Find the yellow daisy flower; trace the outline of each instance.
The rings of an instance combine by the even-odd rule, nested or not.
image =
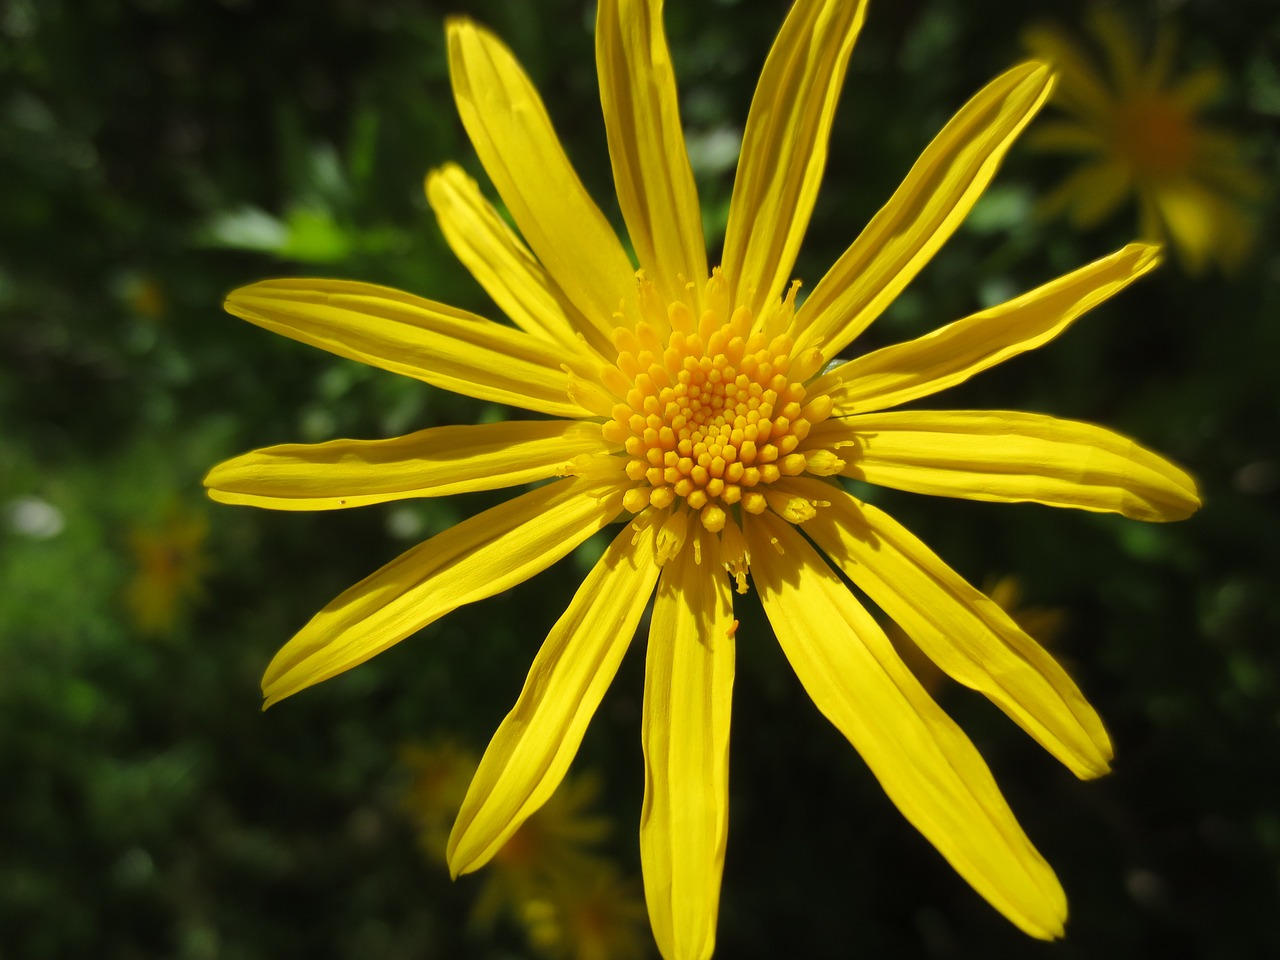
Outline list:
[[[1024,41],[1034,55],[1051,62],[1060,75],[1052,101],[1067,117],[1038,124],[1027,137],[1033,148],[1080,157],[1082,165],[1043,201],[1045,215],[1067,214],[1078,227],[1087,228],[1102,222],[1130,198],[1137,200],[1143,237],[1156,241],[1171,241],[1188,272],[1198,273],[1214,262],[1227,270],[1244,259],[1255,232],[1246,206],[1263,194],[1263,182],[1244,160],[1243,141],[1206,124],[1200,115],[1221,92],[1225,77],[1211,66],[1181,75],[1173,73],[1177,38],[1170,23],[1161,24],[1148,58],[1130,24],[1112,9],[1099,7],[1090,12],[1088,27],[1104,54],[1105,70],[1064,30],[1046,26],[1028,29]]]
[[[769,54],[747,119],[720,266],[709,271],[659,0],[600,0],[596,28],[598,70],[614,181],[639,271],[570,166],[538,94],[507,46],[465,18],[448,22],[448,56],[455,99],[469,137],[520,233],[511,230],[474,183],[453,165],[430,174],[426,191],[449,244],[518,329],[403,292],[344,280],[271,280],[232,292],[226,309],[271,331],[472,397],[522,408],[552,418],[434,428],[396,439],[275,446],[218,465],[206,481],[215,500],[282,509],[327,509],[551,480],[434,536],[338,596],[277,653],[263,680],[268,705],[359,664],[455,609],[527,580],[615,521],[625,521],[540,648],[520,697],[486,751],[449,838],[450,869],[467,873],[485,864],[557,788],[652,596],[642,720],[646,783],[639,840],[647,905],[659,949],[669,959],[712,954],[727,829],[729,725],[736,626],[732,598],[752,581],[786,655],[814,701],[855,746],[898,807],[980,894],[1031,936],[1060,936],[1067,906],[1056,876],[1022,832],[977,750],[913,678],[872,616],[844,585],[846,575],[954,679],[985,694],[1079,777],[1106,773],[1112,748],[1100,720],[1062,669],[1002,611],[884,512],[845,491],[838,476],[925,493],[1109,511],[1151,521],[1186,517],[1200,504],[1190,476],[1127,438],[1089,424],[1012,411],[890,411],[1043,343],[1156,264],[1157,249],[1137,243],[1016,298],[913,340],[823,370],[886,307],[963,220],[1015,138],[1049,96],[1053,75],[1042,63],[1020,64],[989,83],[941,131],[885,206],[798,307],[790,274],[815,201],[837,98],[866,4],[847,0],[801,0],[792,7]]]

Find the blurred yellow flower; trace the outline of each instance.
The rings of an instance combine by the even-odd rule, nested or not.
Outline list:
[[[622,875],[608,863],[597,861],[572,875],[563,877],[550,887],[547,900],[527,905],[523,921],[531,943],[545,956],[554,960],[640,960],[651,955],[645,904],[640,886]]]
[[[167,313],[168,301],[163,287],[155,277],[148,275],[137,275],[127,278],[124,284],[124,294],[127,305],[137,315],[147,320],[159,320]]]
[[[485,879],[472,910],[471,920],[479,929],[490,929],[505,917],[522,927],[536,951],[550,958],[617,960],[648,955],[644,903],[637,889],[596,849],[612,830],[612,822],[591,810],[599,796],[599,780],[589,776],[567,777],[550,800],[528,818],[488,865]],[[433,860],[445,855],[450,824],[459,809],[480,759],[475,754],[446,740],[431,744],[412,744],[401,750],[401,763],[413,776],[401,800],[401,807],[416,825],[423,848]]]
[[[523,239],[456,165],[430,174],[426,193],[452,249],[520,330],[397,290],[344,280],[268,280],[231,293],[227,310],[269,330],[436,386],[553,418],[434,428],[397,439],[275,446],[216,466],[205,480],[215,500],[289,510],[315,510],[515,486],[558,477],[429,539],[333,600],[279,651],[263,678],[267,705],[358,665],[460,606],[494,595],[543,571],[609,523],[625,521],[536,655],[524,689],[484,755],[449,839],[447,858],[455,874],[483,867],[555,793],[652,597],[641,730],[646,776],[639,841],[647,906],[656,941],[665,958],[707,958],[713,951],[728,820],[728,751],[735,634],[733,589],[747,593],[749,574],[779,641],[808,694],[859,751],[895,804],[974,888],[1023,931],[1046,940],[1062,934],[1067,901],[1054,873],[1025,836],[973,744],[913,678],[874,619],[843,583],[842,573],[898,623],[948,675],[984,693],[1080,778],[1106,773],[1112,746],[1099,718],[1061,667],[1002,611],[887,514],[845,492],[837,476],[942,496],[1082,508],[1156,521],[1184,518],[1200,505],[1190,476],[1131,440],[1093,425],[1012,411],[884,411],[933,394],[1046,341],[1156,265],[1157,250],[1137,243],[1016,298],[913,340],[825,369],[886,307],[960,224],[1053,86],[1048,67],[1026,62],[991,81],[950,120],[884,207],[798,307],[791,272],[817,196],[835,106],[867,4],[850,0],[801,0],[793,6],[765,63],[745,128],[720,266],[710,270],[658,0],[600,0],[596,24],[597,64],[616,191],[640,271],[572,169],[538,94],[510,50],[486,30],[462,18],[447,24],[450,76],[464,127]]]
[[[1032,148],[1079,157],[1082,164],[1044,201],[1041,209],[1049,216],[1066,213],[1077,227],[1088,228],[1104,221],[1129,199],[1137,202],[1143,239],[1171,242],[1188,272],[1196,273],[1215,263],[1228,270],[1247,255],[1255,231],[1247,207],[1263,194],[1263,181],[1247,164],[1243,141],[1206,123],[1201,115],[1221,92],[1225,78],[1219,70],[1208,66],[1185,74],[1175,73],[1176,33],[1167,21],[1158,28],[1152,50],[1144,60],[1142,45],[1130,24],[1111,8],[1097,6],[1088,17],[1088,29],[1103,52],[1103,68],[1067,31],[1044,25],[1027,30],[1024,40],[1033,55],[1053,63],[1060,79],[1051,102],[1067,116],[1038,123],[1026,137]]]
[[[178,625],[189,606],[201,597],[203,580],[208,570],[208,559],[204,548],[208,530],[207,516],[178,506],[170,509],[158,526],[138,525],[130,532],[129,540],[135,571],[125,588],[125,604],[135,628],[142,634],[159,635],[169,633]]]

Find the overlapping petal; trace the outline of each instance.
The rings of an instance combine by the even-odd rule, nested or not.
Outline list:
[[[642,732],[647,780],[639,834],[646,902],[656,940],[665,960],[706,960],[713,952],[728,824],[728,755],[736,622],[733,618],[729,583],[721,567],[718,538],[697,532],[699,552],[691,542],[664,568],[654,605],[646,663]]]
[[[1132,243],[1121,250],[1014,299],[955,322],[915,340],[874,351],[843,364],[814,385],[811,392],[831,395],[836,416],[867,412],[896,406],[959,384],[974,375],[1013,356],[1049,342],[1085,313],[1158,265],[1159,247]]]
[[[634,269],[613,229],[582,185],[555,133],[539,94],[508,48],[489,32],[467,20],[453,19],[447,25],[449,64],[457,108],[476,152],[525,239],[551,277],[590,325],[587,332],[599,346],[606,345],[621,303],[634,295]]]
[[[549,799],[566,773],[592,717],[615,674],[658,579],[653,527],[642,521],[622,529],[579,588],[563,616],[556,622],[535,658],[518,701],[497,730],[472,781],[449,840],[448,859],[454,876],[480,868],[492,857],[530,815]]]
[[[666,303],[687,297],[686,283],[692,284],[695,296],[708,272],[700,207],[681,124],[676,84],[662,21],[663,0],[600,0],[596,23],[596,52],[602,104],[617,195],[637,257]]]
[[[994,176],[1006,151],[1047,99],[1054,79],[1048,66],[1032,62],[1019,65],[996,78],[966,104],[927,147],[896,192],[812,292],[795,317],[794,334],[797,352],[820,345],[827,356],[832,356],[849,343],[879,315],[954,232]]]
[[[913,492],[999,502],[1034,502],[1046,505],[1116,513],[1146,522],[1184,519],[1201,506],[1193,479],[1173,464],[1122,435],[1091,424],[1036,414],[1008,411],[961,411],[878,412],[839,421],[851,448],[841,453],[847,464],[842,475]]]
[[[262,680],[266,706],[360,664],[460,606],[495,595],[536,575],[614,519],[620,511],[622,493],[613,482],[585,476],[564,479],[531,491],[463,521],[410,550],[342,594],[324,608],[275,655]]]
[[[1112,754],[1110,740],[1099,718],[1065,671],[996,604],[970,585],[907,530],[883,512],[825,482],[796,477],[786,484],[802,495],[825,499],[831,503],[803,526],[806,533],[848,578],[906,631],[928,657],[957,682],[983,693],[1081,779],[1106,774]]]
[[[321,510],[347,508],[414,497],[431,497],[507,487],[555,476],[573,458],[602,451],[599,427],[586,421],[509,421],[477,425],[442,426],[386,440],[336,440],[318,444],[286,444],[256,450],[217,465],[204,480],[210,496],[219,502],[285,510]]]
[[[565,351],[518,330],[483,319],[467,312],[389,288],[354,281],[281,279],[261,282],[231,292],[224,305],[228,312],[259,326],[321,349],[465,395],[562,417],[584,417],[592,414],[569,398]]]
[[[1061,936],[1066,915],[1066,897],[1052,870],[1023,833],[977,750],[956,724],[934,702],[899,657],[883,631],[795,528],[767,512],[747,525],[754,583],[786,656],[816,706],[850,740],[899,810],[973,887],[1022,930],[1043,940]]]
[[[803,0],[793,5],[762,70],[748,117],[733,191],[721,264],[731,285],[731,303],[747,306],[758,317],[765,306],[778,298],[787,284],[816,199],[826,159],[831,126],[851,51],[866,14],[866,0]]]
[[[482,194],[474,180],[454,163],[428,174],[425,186],[427,196],[450,248],[506,315],[525,331],[575,352],[582,347],[576,331],[590,328],[525,245]]]

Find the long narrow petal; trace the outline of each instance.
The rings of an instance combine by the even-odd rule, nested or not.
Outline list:
[[[729,582],[720,564],[718,538],[701,535],[700,561],[690,543],[664,569],[656,597],[647,652],[642,731],[646,770],[646,785],[640,832],[641,858],[647,905],[656,941],[665,960],[704,960],[713,954],[728,823],[728,748],[734,664],[734,630]]]
[[[1019,354],[1041,346],[1055,338],[1077,318],[1120,291],[1159,263],[1159,247],[1146,244],[1130,244],[1117,252],[1004,303],[964,318],[912,341],[883,348],[844,363],[812,388],[810,393],[827,392],[832,398],[836,415],[863,413],[899,405],[957,385],[978,373]]]
[[[285,444],[253,451],[215,466],[204,480],[210,496],[218,502],[285,510],[321,510],[347,508],[414,497],[430,497],[502,488],[555,476],[575,456],[601,452],[603,445],[598,424],[580,421],[506,421],[479,425],[441,426],[386,440],[336,440],[319,444]]]
[[[1127,199],[1132,189],[1134,179],[1130,165],[1110,157],[1103,157],[1084,163],[1062,181],[1037,204],[1037,213],[1046,220],[1066,211],[1073,226],[1081,229],[1089,229],[1103,222]]]
[[[662,0],[604,0],[598,5],[596,25],[596,56],[608,144],[618,198],[637,257],[667,303],[688,296],[682,278],[699,290],[708,274],[699,202],[681,125],[675,78],[663,27]]]
[[[767,59],[750,108],[730,208],[722,263],[733,294],[732,303],[748,305],[757,317],[765,305],[777,299],[789,281],[796,256],[812,212],[826,160],[830,130],[849,57],[865,16],[866,0],[813,0],[793,5]]]
[[[1061,936],[1067,911],[1065,895],[1052,870],[1022,831],[983,759],[959,727],[938,707],[898,656],[885,633],[793,526],[767,514],[749,518],[746,531],[752,558],[751,571],[763,605],[784,652],[815,705],[849,739],[900,811],[980,894],[1023,931],[1045,940]]]
[[[599,341],[606,345],[622,301],[634,299],[634,270],[612,227],[586,191],[563,150],[536,89],[507,47],[489,32],[464,19],[452,19],[447,26],[449,64],[456,102],[462,121],[482,163],[530,247],[570,301],[579,309]]]
[[[1022,143],[1028,148],[1038,151],[1064,153],[1082,156],[1092,156],[1106,153],[1108,149],[1104,132],[1073,119],[1042,120],[1036,122],[1023,137]]]
[[[530,251],[482,194],[476,182],[454,163],[429,173],[426,182],[426,194],[450,248],[502,310],[517,326],[534,335],[572,350],[580,350],[581,343],[575,331],[587,328],[579,312],[567,299]]]
[[[261,327],[330,352],[462,394],[563,417],[588,417],[594,415],[569,399],[564,350],[519,331],[450,307],[389,288],[354,281],[281,279],[261,282],[231,292],[225,303],[226,311]]]
[[[616,538],[581,585],[565,613],[552,628],[535,659],[517,703],[498,728],[473,779],[449,839],[448,860],[454,876],[483,867],[525,820],[553,794],[571,763],[586,730],[627,649],[658,578],[653,529],[628,525]]]
[[[1193,479],[1173,464],[1122,435],[1094,425],[1037,414],[1009,411],[906,411],[855,416],[838,422],[846,428],[851,448],[841,456],[847,462],[843,475],[876,484],[920,493],[999,502],[1034,502],[1046,505],[1116,513],[1143,521],[1183,520],[1201,506]]]
[[[995,603],[971,586],[908,531],[880,510],[820,481],[793,478],[787,484],[803,494],[830,501],[803,529],[843,573],[904,629],[929,658],[956,681],[984,694],[1081,779],[1106,774],[1113,749],[1099,717],[1064,670]]]
[[[1115,97],[1087,52],[1059,28],[1041,26],[1027,29],[1023,35],[1023,44],[1035,58],[1050,63],[1059,74],[1060,81],[1054,95],[1054,105],[1094,123],[1108,119],[1112,113]]]
[[[621,492],[611,483],[577,476],[540,487],[461,522],[412,549],[340,595],[312,618],[276,655],[262,678],[267,706],[362,663],[462,605],[495,595],[541,572],[615,518],[621,510]]]
[[[798,312],[795,322],[797,352],[821,344],[826,356],[833,356],[871,323],[921,269],[961,223],[997,171],[1001,160],[1020,132],[1046,101],[1054,80],[1048,66],[1032,62],[1019,65],[996,78],[966,104],[928,146],[896,192],[820,282]]]

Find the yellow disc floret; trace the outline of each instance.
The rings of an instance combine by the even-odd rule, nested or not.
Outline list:
[[[829,416],[832,402],[825,396],[808,399],[803,383],[820,369],[823,357],[815,350],[793,359],[793,341],[784,334],[770,335],[743,306],[729,313],[723,293],[724,281],[716,272],[707,287],[702,314],[695,326],[693,313],[683,300],[668,305],[664,317],[645,316],[634,328],[618,327],[612,335],[618,354],[613,382],[630,385],[602,429],[608,443],[621,445],[627,458],[625,473],[636,485],[626,492],[624,506],[635,514],[651,506],[662,510],[684,501],[710,533],[722,531],[734,505],[746,513],[761,514],[771,505],[770,485],[781,478],[806,472],[806,455],[797,450],[813,425]],[[782,304],[789,314],[794,290]]]

